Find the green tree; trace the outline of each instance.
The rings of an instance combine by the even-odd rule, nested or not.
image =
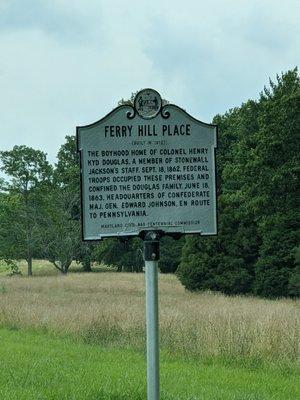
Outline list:
[[[162,273],[174,273],[177,269],[180,262],[182,250],[183,246],[185,242],[185,236],[183,235],[180,239],[176,239],[176,240],[169,236],[164,236],[160,241],[160,251],[159,268]]]
[[[109,265],[116,267],[119,272],[123,271],[130,272],[142,272],[144,263],[143,258],[143,244],[140,238],[133,238],[122,240],[118,238],[107,238],[102,241],[96,248],[94,251],[94,256],[97,261]]]
[[[250,100],[238,108],[231,110],[223,116],[216,116],[213,122],[218,124],[220,129],[219,146],[217,153],[217,165],[219,233],[218,237],[208,238],[188,238],[185,245],[178,275],[185,286],[192,290],[207,289],[220,290],[226,293],[253,293],[268,297],[284,296],[288,295],[295,268],[293,250],[299,242],[297,235],[299,216],[297,209],[297,193],[299,189],[296,173],[299,163],[299,79],[296,69],[277,77],[277,83],[270,82],[270,89],[265,89],[258,101]]]
[[[17,260],[21,259],[24,253],[24,245],[25,241],[20,239],[20,235],[23,230],[18,225],[20,218],[19,213],[21,209],[20,204],[19,197],[15,195],[10,195],[7,193],[0,193],[0,259],[7,260],[13,259]],[[14,229],[11,228],[14,224]]]
[[[206,289],[217,290],[227,293],[247,293],[251,291],[251,283],[253,279],[253,266],[257,256],[258,239],[253,221],[253,213],[246,205],[248,182],[248,176],[244,172],[246,167],[248,150],[253,144],[257,126],[253,119],[257,114],[257,103],[250,101],[237,108],[231,110],[223,116],[216,116],[213,122],[219,126],[219,142],[217,154],[217,180],[219,232],[217,237],[206,238],[188,236],[183,250],[181,263],[177,272],[181,281],[189,290],[202,290]]]
[[[80,225],[77,219],[74,219],[73,212],[73,203],[68,192],[60,190],[61,188],[53,186],[49,192],[43,198],[43,217],[42,215],[43,228],[41,236],[42,246],[42,254],[47,259],[60,271],[65,275],[68,271],[73,260],[76,260],[82,244],[80,234]]]
[[[52,178],[52,168],[46,158],[46,154],[41,151],[23,145],[21,146],[15,146],[12,150],[0,152],[1,169],[11,179],[2,186],[2,191],[8,195],[1,197],[1,204],[2,212],[0,212],[1,222],[0,237],[1,247],[4,252],[12,258],[22,258],[26,260],[28,265],[28,275],[32,275],[32,259],[35,252],[39,248],[40,240],[39,209],[40,195],[43,190],[46,190]]]
[[[300,80],[296,69],[278,76],[275,83],[270,80],[270,89],[265,89],[261,96],[261,111],[259,117],[260,128],[258,134],[258,141],[255,151],[252,164],[256,177],[252,185],[253,192],[259,194],[256,203],[258,230],[262,242],[260,248],[259,257],[255,266],[256,270],[256,276],[254,288],[256,294],[270,297],[289,296],[289,282],[295,268],[293,250],[299,243],[299,201],[298,194],[300,190],[298,177],[300,161],[299,157],[300,151],[299,133],[300,129]]]
[[[42,242],[43,256],[49,260],[57,269],[66,275],[73,260],[81,262],[85,271],[91,271],[91,260],[92,246],[82,242],[81,237],[80,214],[80,176],[79,159],[76,147],[76,141],[74,136],[66,136],[66,142],[60,147],[57,158],[58,160],[55,166],[53,176],[53,183],[50,190],[43,198],[43,228]]]
[[[83,271],[87,272],[91,271],[92,256],[95,246],[95,244],[80,241],[80,231],[79,227],[81,215],[80,214],[80,175],[79,156],[77,150],[75,136],[67,135],[65,142],[60,148],[57,158],[58,159],[54,173],[54,181],[57,187],[59,187],[64,194],[69,200],[69,209],[70,217],[73,221],[78,221],[78,226],[75,230],[76,223],[74,222],[74,240],[77,244],[76,261],[82,263]]]
[[[289,285],[288,287],[289,291],[289,295],[293,297],[300,297],[300,246],[298,246],[294,249],[293,254],[294,252],[294,257],[295,269],[293,270],[289,280]]]

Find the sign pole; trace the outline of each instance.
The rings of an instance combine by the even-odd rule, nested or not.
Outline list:
[[[172,104],[165,104],[159,93],[154,89],[146,88],[137,93],[132,104],[121,105],[96,122],[76,128],[77,136],[77,148],[80,154],[81,206],[82,239],[86,241],[94,241],[109,237],[119,237],[140,236],[144,239],[146,292],[147,354],[147,400],[159,400],[159,334],[158,311],[158,277],[159,239],[164,234],[186,234],[217,235],[217,212],[215,153],[217,146],[217,126],[199,121],[187,113],[184,109]],[[148,231],[146,227],[156,227]]]
[[[147,337],[147,400],[159,400],[159,329],[158,306],[158,270],[159,248],[159,233],[155,231],[150,231],[145,233],[144,244],[145,267],[146,287],[146,315]]]

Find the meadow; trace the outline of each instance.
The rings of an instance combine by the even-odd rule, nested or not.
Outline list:
[[[1,351],[2,364],[6,365],[6,375],[2,398],[7,399],[31,398],[38,399],[145,399],[145,335],[144,274],[117,273],[100,267],[97,273],[79,273],[75,266],[67,277],[59,274],[45,262],[34,261],[34,277],[8,277],[4,267],[0,275],[0,329],[1,342],[6,344]],[[237,296],[231,297],[213,293],[190,293],[183,288],[174,275],[159,275],[160,339],[162,358],[162,399],[231,399],[245,400],[276,399],[296,399],[300,394],[296,383],[299,376],[299,336],[300,328],[299,301],[289,299],[271,300]],[[38,382],[24,376],[26,369],[21,367],[24,363],[31,366],[31,373],[49,370],[48,378],[55,373],[65,375],[65,390],[59,395],[46,394]],[[10,377],[15,374],[29,386],[28,397],[14,397],[16,386]],[[78,383],[86,397],[74,392],[74,382]],[[99,371],[103,383],[92,384]],[[68,370],[68,359],[73,373],[61,373]],[[59,360],[59,355],[65,352],[67,356]],[[122,385],[118,380],[121,376],[125,379]],[[106,355],[97,359],[99,353]],[[57,362],[62,370],[55,368]],[[30,392],[39,388],[40,392]]]

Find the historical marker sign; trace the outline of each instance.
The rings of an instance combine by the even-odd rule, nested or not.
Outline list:
[[[119,106],[102,119],[90,125],[77,127],[77,142],[81,160],[81,179],[83,240],[98,240],[104,237],[137,235],[144,230],[161,230],[167,233],[200,233],[204,235],[217,234],[215,164],[215,150],[217,146],[217,127],[197,120],[177,106],[169,104],[163,106],[159,93],[152,89],[144,89],[137,94],[133,106],[125,105]]]

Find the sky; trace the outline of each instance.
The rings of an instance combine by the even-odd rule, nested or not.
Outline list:
[[[276,75],[298,66],[300,55],[300,0],[205,0],[142,0],[138,1],[102,0],[0,0],[0,90],[1,150],[9,150],[15,145],[24,145],[45,151],[51,163],[55,163],[56,155],[66,136],[75,134],[76,126],[85,125],[100,119],[113,109],[121,98],[130,98],[131,93],[146,87],[154,88],[167,100],[182,107],[196,118],[209,123],[215,114],[222,114],[248,100],[257,98],[271,77],[275,81]]]

